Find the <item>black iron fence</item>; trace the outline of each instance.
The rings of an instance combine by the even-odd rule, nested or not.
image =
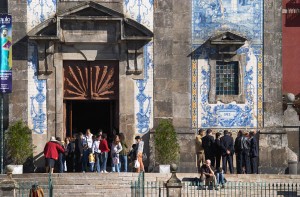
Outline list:
[[[182,182],[183,186],[181,190],[181,196],[188,197],[194,197],[207,196],[216,197],[220,196],[225,197],[273,197],[277,196],[284,197],[296,197],[300,196],[300,183],[275,183],[259,182],[255,183],[251,182],[228,182],[223,186],[218,186],[216,187],[203,185],[203,183],[199,182],[189,182]],[[144,175],[140,175],[138,181],[132,183],[131,190],[132,197],[167,197],[167,189],[165,186],[165,182],[152,182],[144,181]]]

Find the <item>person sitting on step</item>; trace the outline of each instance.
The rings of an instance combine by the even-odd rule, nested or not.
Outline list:
[[[211,162],[209,159],[205,161],[205,163],[201,166],[200,171],[201,175],[200,176],[200,180],[201,182],[205,181],[205,185],[208,186],[212,185],[217,191],[218,189],[216,183],[217,183],[213,167],[211,166]]]

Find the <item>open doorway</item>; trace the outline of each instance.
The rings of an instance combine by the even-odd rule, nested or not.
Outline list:
[[[118,124],[117,116],[118,112],[117,102],[114,100],[103,101],[83,100],[67,100],[66,103],[66,136],[71,136],[75,133],[81,132],[85,133],[86,129],[90,129],[93,134],[97,134],[100,129],[107,134],[109,138],[113,135],[113,130],[117,128]]]

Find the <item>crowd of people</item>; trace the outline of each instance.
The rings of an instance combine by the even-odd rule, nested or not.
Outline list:
[[[60,173],[67,172],[90,172],[107,173],[107,165],[111,164],[109,168],[111,172],[125,172],[129,171],[136,172],[144,171],[143,156],[144,142],[140,136],[135,136],[136,144],[133,144],[130,151],[125,141],[125,137],[123,133],[115,134],[111,143],[107,141],[107,134],[99,131],[97,135],[93,135],[89,129],[87,129],[85,134],[81,133],[76,134],[74,138],[67,137],[63,142],[59,137],[51,137],[49,142],[46,143],[44,151],[46,171],[52,173],[55,171]]]
[[[241,130],[239,131],[236,139],[234,140],[231,133],[227,130],[224,130],[224,134],[221,138],[221,133],[217,132],[214,137],[211,129],[206,129],[206,135],[204,129],[200,129],[196,138],[197,165],[199,173],[201,173],[201,167],[204,163],[205,166],[205,160],[210,160],[212,168],[213,168],[220,172],[222,171],[226,174],[229,167],[230,174],[234,173],[233,162],[233,155],[236,154],[236,170],[237,174],[257,174],[258,170],[258,146],[255,131],[247,132]],[[222,168],[221,165],[221,160],[222,162]]]

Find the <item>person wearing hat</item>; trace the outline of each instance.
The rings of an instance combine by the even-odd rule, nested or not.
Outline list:
[[[59,152],[64,153],[64,149],[57,141],[54,136],[52,136],[49,142],[47,142],[44,148],[45,164],[46,168],[46,172],[53,173],[54,167],[55,165],[55,161],[58,160]]]
[[[143,142],[141,137],[140,136],[136,136],[135,138],[137,146],[136,147],[137,152],[136,150],[137,155],[136,157],[139,163],[140,164],[138,168],[136,168],[136,172],[144,171],[143,158],[142,160],[143,154],[144,142]]]

